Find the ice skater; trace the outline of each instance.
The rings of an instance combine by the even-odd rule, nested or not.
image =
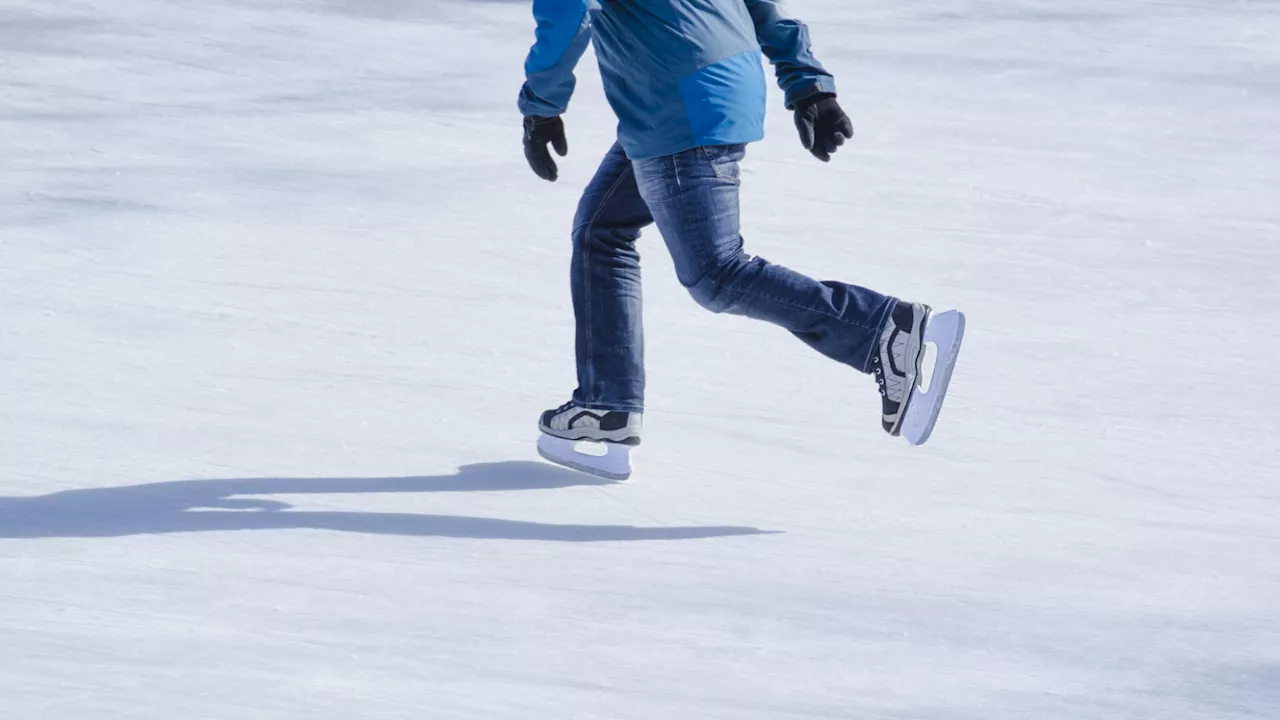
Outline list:
[[[862,287],[834,281],[818,281],[745,252],[739,224],[739,166],[748,143],[762,139],[767,95],[761,52],[772,62],[804,147],[824,163],[854,134],[851,121],[838,104],[834,79],[812,54],[807,26],[780,13],[778,3],[768,0],[533,0],[537,37],[525,63],[526,81],[519,96],[525,156],[536,175],[554,182],[559,172],[547,146],[563,157],[568,151],[563,118],[575,86],[574,67],[593,40],[607,98],[619,120],[618,137],[580,199],[572,229],[571,291],[576,323],[577,388],[570,401],[541,415],[539,448],[548,459],[602,475],[623,478],[630,474],[629,447],[640,443],[645,388],[640,263],[635,244],[642,228],[655,223],[673,259],[679,281],[703,308],[764,320],[779,325],[825,356],[876,378],[882,396],[883,429],[917,444],[928,438],[940,407],[963,332],[963,316],[955,312],[933,314],[927,305],[899,300]],[[918,383],[926,342],[938,346],[938,359],[927,383]],[[589,456],[574,449],[583,439],[600,443],[601,453]]]

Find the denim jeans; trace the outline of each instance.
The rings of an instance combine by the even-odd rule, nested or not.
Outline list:
[[[602,410],[643,411],[644,373],[640,258],[636,246],[641,229],[655,222],[673,259],[678,279],[700,305],[714,312],[727,312],[767,321],[784,328],[822,354],[862,372],[870,372],[879,334],[897,300],[864,288],[833,281],[818,281],[744,252],[739,221],[739,162],[746,154],[744,145],[698,147],[674,155],[631,161],[615,143],[585,191],[574,219],[571,285],[575,316],[578,387],[572,399],[589,408]]]

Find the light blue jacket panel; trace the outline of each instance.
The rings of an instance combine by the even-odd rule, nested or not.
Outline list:
[[[525,63],[526,79],[518,104],[524,115],[553,116],[565,113],[575,86],[574,69],[590,41],[594,43],[607,98],[619,120],[619,140],[632,159],[670,155],[696,146],[747,143],[763,138],[765,83],[760,57],[762,50],[774,65],[789,108],[808,95],[836,91],[833,78],[812,55],[807,28],[802,22],[783,18],[774,0],[533,0],[537,39]]]

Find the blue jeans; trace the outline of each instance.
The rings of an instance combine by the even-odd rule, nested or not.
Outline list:
[[[833,281],[818,281],[744,252],[739,221],[739,162],[745,155],[744,145],[698,147],[673,155],[634,161],[615,143],[585,191],[574,219],[571,288],[575,315],[578,386],[572,399],[589,408],[602,410],[643,411],[644,377],[640,258],[635,245],[642,229],[655,221],[673,259],[678,279],[700,305],[714,312],[725,312],[764,320],[785,328],[818,352],[862,372],[870,372],[879,334],[897,300],[864,288]]]

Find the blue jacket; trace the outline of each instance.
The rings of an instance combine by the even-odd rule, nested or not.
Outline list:
[[[619,119],[619,140],[630,158],[640,159],[673,154],[696,146],[746,143],[762,139],[766,92],[761,50],[774,65],[789,108],[811,94],[836,92],[833,78],[811,54],[807,27],[797,20],[783,19],[774,0],[533,0],[533,13],[537,23],[536,40],[525,63],[526,80],[518,104],[523,115],[557,116],[565,112],[576,82],[572,70],[593,39],[607,98]]]

